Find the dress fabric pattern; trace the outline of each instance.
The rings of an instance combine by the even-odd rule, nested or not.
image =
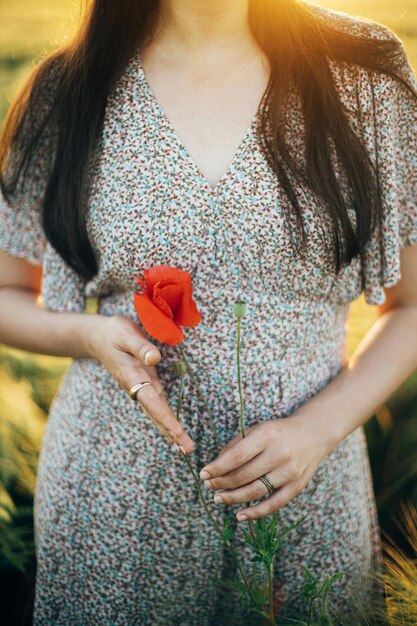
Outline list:
[[[97,295],[101,315],[121,314],[138,321],[133,307],[134,274],[161,263],[192,272],[194,295],[204,319],[198,327],[186,330],[185,351],[198,374],[223,445],[238,433],[238,404],[234,355],[236,327],[231,306],[237,297],[249,303],[243,326],[243,369],[248,426],[264,420],[286,418],[333,379],[346,362],[345,339],[349,304],[363,292],[370,305],[384,302],[384,289],[400,280],[399,250],[417,241],[417,107],[409,92],[395,79],[348,64],[332,65],[343,103],[356,130],[361,133],[379,170],[384,204],[384,220],[381,241],[375,236],[368,244],[363,283],[358,258],[336,275],[333,269],[329,235],[323,223],[323,206],[307,189],[297,188],[308,235],[306,256],[301,260],[293,251],[291,226],[284,219],[285,196],[260,149],[256,132],[258,116],[253,119],[228,168],[213,189],[204,178],[151,91],[137,50],[114,84],[107,105],[103,131],[91,171],[88,228],[100,261],[98,276],[87,284],[68,268],[46,240],[39,222],[39,187],[30,188],[17,209],[2,203],[0,246],[15,255],[43,264],[42,300],[46,309],[83,312],[86,295]],[[93,359],[75,359],[67,372],[51,407],[44,436],[35,495],[35,527],[38,564],[34,618],[35,626],[174,626],[210,626],[256,624],[230,592],[221,591],[213,579],[233,575],[233,563],[203,513],[194,484],[182,460],[102,366]],[[366,442],[362,426],[351,433],[322,463],[306,488],[280,511],[284,527],[308,513],[306,521],[278,556],[275,576],[277,604],[282,624],[290,610],[306,611],[305,601],[299,595],[305,565],[317,576],[346,571],[329,598],[342,623],[349,623],[352,606],[381,594],[381,585],[370,576],[381,569],[380,538]],[[193,460],[199,469],[217,455],[207,413],[189,379],[185,379],[184,425],[195,442]],[[178,357],[178,349],[155,342],[163,354],[157,370],[169,401],[175,407],[179,385],[171,366]],[[378,37],[393,37],[392,32],[377,24],[327,10],[328,17],[348,29]],[[303,142],[302,122],[296,100],[291,111],[294,142]],[[238,532],[235,541],[249,568],[250,554]],[[416,84],[407,60],[403,69]]]

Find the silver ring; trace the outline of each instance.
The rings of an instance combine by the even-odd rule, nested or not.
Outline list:
[[[269,493],[271,494],[275,492],[276,490],[276,488],[275,488],[267,477],[266,475],[263,475],[258,478],[258,480],[259,480],[265,485],[268,490]]]
[[[148,381],[138,383],[132,386],[128,392],[130,397],[135,401],[137,400],[137,395],[141,388],[147,385],[152,385],[152,383]]]

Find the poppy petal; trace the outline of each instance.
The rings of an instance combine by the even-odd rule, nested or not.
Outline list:
[[[143,293],[148,295],[149,296],[148,290],[145,282],[142,278],[141,276],[135,276],[136,281],[138,285],[140,285],[141,288]]]
[[[190,277],[189,273],[179,269],[166,265],[160,265],[144,270],[144,278],[147,286],[152,294],[153,289],[157,282],[164,280],[167,280],[176,282],[181,283],[185,280],[187,276]]]
[[[181,301],[175,310],[174,315],[174,320],[183,327],[193,327],[199,324],[202,318],[201,313],[198,311],[196,303],[192,297],[192,293],[191,280],[185,284],[183,294]]]
[[[183,294],[184,286],[176,281],[168,280],[164,280],[159,281],[154,287],[153,294],[153,301],[155,302],[156,295],[157,296],[161,297],[167,304],[171,310],[171,311],[175,311],[181,301]]]
[[[168,317],[168,318],[173,319],[174,315],[172,310],[169,305],[165,300],[159,293],[156,287],[154,290],[153,298],[152,296],[152,301],[162,313]]]
[[[144,294],[134,293],[134,303],[137,314],[146,331],[155,339],[163,343],[170,345],[176,345],[180,343],[184,340],[184,334],[177,324],[173,320],[169,318]]]

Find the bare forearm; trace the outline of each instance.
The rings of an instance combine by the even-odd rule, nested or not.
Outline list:
[[[314,427],[321,429],[329,452],[344,438],[357,427],[365,423],[378,408],[389,398],[417,367],[417,306],[404,306],[387,312],[378,319],[366,335],[346,366],[334,380],[296,412],[298,418],[314,420]]]
[[[58,356],[68,356],[74,358],[92,358],[104,365],[110,375],[126,393],[138,382],[150,382],[137,397],[147,415],[159,431],[171,442],[183,448],[186,453],[191,453],[193,449],[192,440],[179,423],[165,396],[155,368],[161,357],[158,348],[148,341],[138,325],[123,315],[108,316],[96,314],[57,312],[48,311],[37,305],[37,293],[24,287],[0,287],[0,342],[29,351]]]
[[[45,310],[37,304],[37,294],[29,290],[15,287],[1,287],[0,292],[0,342],[21,349],[44,354],[80,358],[91,356],[90,340],[92,331],[99,321],[99,316],[80,313],[54,312]]]

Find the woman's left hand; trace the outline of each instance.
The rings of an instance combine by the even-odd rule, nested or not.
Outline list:
[[[334,447],[325,433],[319,431],[312,415],[294,413],[289,417],[264,422],[247,429],[245,438],[239,435],[229,442],[214,461],[201,470],[200,476],[208,488],[218,491],[214,497],[215,504],[227,504],[246,503],[263,497],[268,494],[267,488],[258,478],[265,474],[276,490],[273,494],[254,506],[244,508],[236,515],[239,521],[256,519],[272,514],[301,492],[313,476],[323,458],[329,454]]]

